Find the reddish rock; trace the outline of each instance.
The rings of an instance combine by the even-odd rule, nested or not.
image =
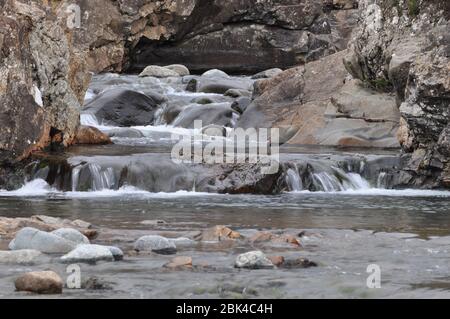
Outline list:
[[[269,256],[268,258],[274,265],[278,267],[282,265],[284,263],[285,259],[283,256]]]
[[[174,269],[179,268],[192,268],[192,266],[193,262],[191,257],[180,256],[174,258],[168,263],[163,266],[166,268]]]
[[[43,271],[41,272],[33,272],[27,273],[19,277],[15,281],[15,286],[17,291],[25,291],[40,294],[61,294],[63,287],[63,282],[60,276],[56,273],[52,271]]]
[[[92,145],[95,144],[97,145],[112,144],[111,138],[96,128],[88,126],[80,126],[76,132],[73,145],[74,144],[88,144]]]
[[[240,233],[236,232],[225,226],[216,226],[202,232],[202,234],[195,239],[198,239],[204,241],[212,241],[233,240],[238,239],[241,237]]]

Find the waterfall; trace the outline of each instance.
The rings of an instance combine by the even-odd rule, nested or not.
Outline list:
[[[79,166],[75,167],[74,167],[72,171],[72,191],[75,192],[77,191],[77,189],[79,181],[79,176],[81,171],[81,167]]]
[[[295,192],[303,190],[303,187],[301,178],[298,172],[298,170],[295,170],[290,168],[290,169],[287,170],[286,175],[286,182],[289,187],[290,192],[291,191],[295,191]]]
[[[91,174],[92,178],[92,183],[93,191],[97,191],[107,189],[112,189],[115,184],[115,179],[114,170],[110,167],[102,170],[101,166],[97,164],[89,164],[89,170]]]
[[[97,118],[94,114],[86,113],[82,113],[80,116],[80,121],[81,125],[96,127],[100,126],[100,125]]]
[[[353,190],[369,189],[370,185],[368,181],[363,178],[360,174],[352,172],[346,172],[342,169],[334,167],[332,167],[332,173],[326,172],[313,173],[312,176],[313,183],[317,190],[321,190],[327,192],[331,192]]]
[[[387,188],[387,174],[385,172],[381,172],[378,177],[377,182],[377,188],[381,189],[383,188]]]

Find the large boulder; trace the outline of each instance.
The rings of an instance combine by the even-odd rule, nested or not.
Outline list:
[[[154,114],[158,106],[157,102],[153,98],[141,93],[124,89],[112,89],[98,95],[97,97],[90,101],[85,105],[84,112],[94,114],[99,122],[104,124],[122,127],[151,125],[154,120]]]
[[[148,236],[144,236],[140,238],[135,242],[134,247],[135,250],[140,252],[143,251],[151,251],[159,254],[168,255],[176,253],[176,246],[174,242],[169,240],[165,237],[154,235],[150,235]]]
[[[176,77],[180,76],[179,73],[171,69],[154,65],[150,65],[152,66],[148,66],[138,75],[141,77],[147,77],[147,76],[159,78]]]
[[[186,107],[179,113],[177,117],[172,123],[176,127],[190,128],[194,128],[195,121],[202,121],[202,127],[210,125],[216,125],[229,127],[233,127],[233,114],[236,114],[231,108],[230,103],[217,103],[219,104],[195,105],[191,105]]]
[[[26,227],[21,230],[17,233],[15,238],[10,242],[9,247],[11,250],[15,250],[30,249],[37,250],[44,253],[66,253],[70,251],[76,247],[77,243],[74,242],[54,234],[45,232],[34,228]]]
[[[15,287],[17,291],[21,291],[30,292],[38,294],[61,294],[63,287],[63,281],[60,276],[56,273],[52,271],[42,271],[40,272],[30,272],[20,276],[15,280]]]

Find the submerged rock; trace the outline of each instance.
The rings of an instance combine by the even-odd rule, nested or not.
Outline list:
[[[232,240],[241,238],[241,234],[225,226],[220,225],[205,230],[198,236],[195,239],[203,241],[215,241]]]
[[[28,249],[23,250],[9,251],[0,251],[0,264],[13,264],[28,265],[32,265],[36,263],[42,255],[40,251]]]
[[[160,254],[166,255],[175,254],[177,250],[174,242],[169,240],[165,237],[154,235],[150,235],[148,236],[144,236],[140,238],[136,241],[134,245],[134,249],[139,252],[142,251],[151,251]]]
[[[166,268],[172,269],[183,268],[192,268],[193,262],[192,258],[190,257],[179,256],[174,258],[168,263],[163,266]]]
[[[56,273],[52,271],[43,271],[41,272],[32,272],[22,275],[15,280],[15,286],[17,291],[23,291],[30,292],[38,294],[61,294],[63,287],[63,281],[60,276]]]
[[[260,251],[254,251],[246,253],[240,255],[236,258],[235,265],[236,268],[259,269],[275,268],[274,267],[274,266],[270,259],[268,259],[264,253]]]
[[[50,233],[45,232],[34,228],[26,227],[21,230],[17,233],[15,238],[10,242],[9,247],[11,250],[15,250],[30,249],[37,250],[44,253],[66,253],[72,250],[76,247],[77,243],[71,241],[57,235]]]
[[[115,259],[112,252],[110,248],[106,246],[86,244],[78,246],[67,254],[61,257],[61,261],[65,263],[75,263],[79,262],[86,263],[95,263],[99,261],[114,261]]]

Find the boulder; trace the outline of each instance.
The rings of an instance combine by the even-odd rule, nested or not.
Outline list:
[[[98,129],[94,127],[81,125],[77,130],[75,134],[75,138],[74,139],[73,144],[86,144],[84,145],[90,144],[101,145],[108,144],[112,144],[112,142],[108,135],[105,134]]]
[[[88,238],[80,232],[78,230],[71,228],[61,228],[51,232],[53,234],[58,236],[75,243],[76,244],[89,244],[90,242]]]
[[[246,91],[251,91],[252,89],[253,81],[247,79],[233,78],[212,77],[205,79],[201,79],[199,86],[197,88],[197,92],[208,93],[220,94],[224,94],[228,91],[235,90],[231,92],[241,91],[243,92]]]
[[[243,114],[252,101],[250,98],[246,97],[241,97],[232,103],[231,108],[240,114]]]
[[[15,238],[10,242],[9,247],[11,250],[15,250],[30,249],[37,250],[44,253],[66,253],[74,249],[77,244],[71,241],[57,235],[50,233],[45,232],[34,228],[26,227],[21,230],[17,233]]]
[[[264,253],[260,251],[253,251],[239,255],[236,259],[235,264],[236,269],[237,268],[256,269],[269,269],[274,268],[274,266],[270,259],[268,259]]]
[[[152,65],[147,67],[138,75],[141,77],[153,77],[160,78],[175,77],[179,77],[180,75],[179,73],[174,70],[169,69],[167,68],[154,65]]]
[[[200,105],[190,105],[182,109],[182,110],[172,124],[177,127],[190,128],[194,128],[195,121],[202,121],[202,126],[215,125],[230,127],[234,126],[233,125],[233,115],[234,111],[230,108],[230,103],[212,103],[214,104]]]
[[[219,77],[224,78],[229,78],[229,75],[226,73],[220,70],[216,69],[212,69],[205,72],[200,76],[204,77],[208,77],[215,78]]]
[[[115,259],[112,252],[110,248],[106,246],[86,244],[78,246],[67,254],[61,257],[61,261],[65,263],[95,263],[99,261],[114,261]]]
[[[258,73],[252,76],[252,79],[256,79],[254,80],[261,79],[266,79],[271,78],[283,72],[283,70],[278,68],[272,68]]]
[[[38,294],[61,294],[63,287],[63,281],[60,276],[56,273],[52,271],[42,271],[40,272],[30,272],[20,276],[15,280],[15,287],[17,291],[23,291],[30,292]]]
[[[177,253],[176,246],[174,242],[169,240],[165,237],[154,235],[150,235],[148,236],[144,236],[140,238],[136,241],[134,245],[134,249],[139,252],[144,251],[150,251],[154,252],[158,254],[168,255]]]
[[[153,98],[141,93],[124,89],[112,89],[98,95],[97,97],[90,101],[85,105],[84,112],[93,114],[97,118],[99,123],[110,125],[124,127],[152,125],[155,112],[158,107],[158,103]]]
[[[24,249],[26,250],[6,251],[0,251],[0,264],[11,264],[28,265],[32,265],[36,263],[42,255],[41,251],[34,250]]]
[[[186,76],[190,75],[190,71],[189,70],[186,66],[179,64],[172,64],[174,65],[170,65],[163,67],[165,68],[175,72],[180,76]]]
[[[188,92],[197,92],[198,82],[198,80],[193,78],[194,79],[190,79],[186,86],[185,90]]]
[[[119,261],[123,260],[124,256],[124,255],[123,251],[119,248],[114,246],[106,246],[110,251],[113,256],[115,261]]]
[[[140,131],[136,129],[130,128],[115,128],[117,129],[112,129],[105,131],[107,135],[111,138],[143,138],[144,134]]]

